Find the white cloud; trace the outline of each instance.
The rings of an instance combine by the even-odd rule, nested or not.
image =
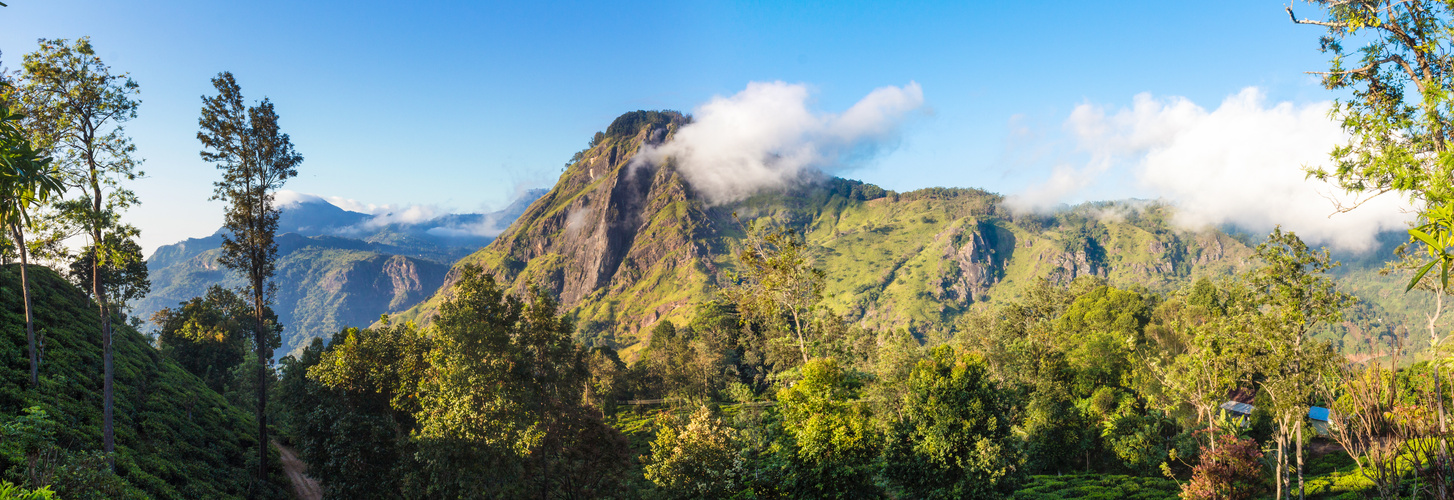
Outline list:
[[[326,201],[321,197],[313,194],[301,193],[289,190],[278,190],[274,196],[274,202],[276,206],[283,206],[295,204]]]
[[[452,212],[433,205],[414,204],[410,205],[383,205],[360,202],[356,200],[337,196],[323,196],[307,193],[301,193],[289,190],[279,190],[275,195],[275,202],[280,208],[295,204],[310,203],[327,203],[344,210],[373,216],[357,225],[334,230],[340,234],[354,234],[374,230],[390,224],[403,224],[408,225],[425,223]],[[472,233],[488,230],[487,228],[460,228],[461,231]]]
[[[363,223],[365,228],[377,228],[393,224],[401,224],[408,225],[424,223],[439,217],[445,213],[433,206],[427,205],[409,205],[396,208],[385,206],[379,208],[373,213],[374,217]]]
[[[373,233],[382,227],[394,224],[407,225],[430,225],[435,222],[441,225],[429,228],[424,232],[436,236],[457,238],[468,237],[496,237],[506,229],[513,220],[503,220],[503,215],[493,210],[485,213],[475,222],[467,222],[469,218],[439,221],[438,219],[458,213],[433,205],[418,204],[404,205],[373,204],[336,196],[323,196],[280,189],[275,196],[277,206],[285,208],[289,205],[305,203],[327,203],[344,210],[371,215],[368,219],[350,226],[330,228],[329,232],[336,235],[355,236]],[[520,187],[519,191],[523,195],[526,189]]]
[[[1302,167],[1324,165],[1333,146],[1347,137],[1329,116],[1330,102],[1298,106],[1287,102],[1268,105],[1265,95],[1257,88],[1248,88],[1224,100],[1217,109],[1210,111],[1182,97],[1158,99],[1146,93],[1135,96],[1132,106],[1110,113],[1103,107],[1085,103],[1075,108],[1064,125],[1089,159],[1083,168],[1059,167],[1049,180],[1010,198],[1020,208],[1044,208],[1069,199],[1099,181],[1127,170],[1143,188],[1178,206],[1177,222],[1187,228],[1230,223],[1251,231],[1267,231],[1279,223],[1309,241],[1351,250],[1369,249],[1377,232],[1404,228],[1409,216],[1406,202],[1388,194],[1347,213],[1335,213],[1334,199],[1350,201],[1355,197],[1330,184],[1307,179]]]
[[[833,171],[851,167],[894,143],[907,116],[924,105],[922,89],[914,82],[902,87],[884,87],[875,90],[841,114],[818,113],[808,109],[810,93],[805,85],[780,82],[750,82],[746,89],[730,97],[715,97],[695,110],[693,123],[681,128],[668,143],[645,150],[637,156],[638,161],[660,162],[671,157],[688,181],[712,203],[724,203],[742,199],[762,190],[795,184],[814,171]]]

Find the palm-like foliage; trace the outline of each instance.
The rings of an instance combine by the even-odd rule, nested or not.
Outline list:
[[[38,386],[38,357],[29,297],[28,276],[25,268],[28,264],[23,228],[30,226],[29,209],[39,206],[65,190],[62,174],[52,163],[50,158],[34,148],[19,125],[24,116],[10,106],[9,96],[14,94],[8,82],[0,81],[0,225],[10,230],[22,262],[21,271],[30,362],[31,386]]]

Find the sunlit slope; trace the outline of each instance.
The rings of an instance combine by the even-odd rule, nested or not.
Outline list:
[[[558,297],[576,317],[581,340],[629,346],[641,340],[641,332],[662,319],[686,320],[700,303],[713,299],[717,280],[734,265],[732,256],[744,237],[741,222],[765,218],[803,232],[828,280],[826,307],[868,327],[910,327],[918,331],[947,330],[974,305],[1012,299],[1036,277],[1065,282],[1079,275],[1100,275],[1118,284],[1168,291],[1195,277],[1226,275],[1246,266],[1253,251],[1245,243],[1215,229],[1188,231],[1171,226],[1167,206],[1141,202],[1086,204],[1051,216],[1015,215],[1003,208],[1001,196],[979,190],[934,188],[899,194],[853,180],[822,178],[726,205],[711,206],[698,196],[672,164],[657,165],[632,160],[643,146],[664,142],[689,119],[670,112],[636,112],[622,116],[573,159],[552,190],[538,200],[493,243],[457,263],[483,266],[516,291],[538,286]],[[450,279],[446,278],[442,292],[394,318],[426,324],[444,298]]]
[[[1000,206],[1000,196],[978,190],[933,188],[905,193],[890,193],[855,181],[832,179],[815,188],[789,194],[762,195],[733,208],[742,217],[770,216],[782,221],[797,221],[828,277],[826,305],[837,313],[871,327],[913,326],[918,331],[951,329],[958,317],[975,305],[1015,299],[1026,284],[1041,277],[1064,282],[1082,275],[1099,275],[1115,283],[1168,291],[1195,277],[1226,275],[1245,266],[1252,251],[1247,245],[1217,230],[1194,232],[1169,227],[1163,206],[1125,203],[1084,205],[1050,217],[1012,215]]]
[[[688,119],[674,112],[638,112],[622,116],[575,158],[551,191],[537,200],[494,242],[455,265],[482,265],[516,290],[523,291],[534,285],[541,286],[574,310],[582,336],[621,335],[620,342],[633,343],[635,332],[664,318],[685,318],[695,305],[708,298],[711,282],[716,274],[713,220],[673,167],[631,163],[642,146],[661,143]],[[398,316],[396,320],[427,323],[444,297],[439,295]]]

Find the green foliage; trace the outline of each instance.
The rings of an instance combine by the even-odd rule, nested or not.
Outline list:
[[[1150,304],[1146,297],[1134,292],[1117,289],[1102,285],[1079,297],[1056,319],[1055,329],[1066,333],[1060,340],[1068,364],[1079,368],[1074,375],[1075,392],[1086,395],[1098,387],[1126,387],[1131,385],[1132,360],[1130,355],[1142,341],[1141,332],[1149,320]]]
[[[31,490],[22,488],[7,481],[0,482],[0,500],[53,500],[57,499],[55,493],[48,487],[42,487]]]
[[[107,301],[112,304],[123,317],[127,317],[131,311],[129,305],[140,299],[149,293],[151,287],[148,270],[143,258],[141,249],[134,237],[116,233],[111,233],[102,237],[109,239],[105,246],[111,249],[112,255],[104,264],[98,266],[93,262],[97,251],[91,246],[84,247],[76,259],[69,266],[69,278],[79,287],[84,289],[91,285],[93,273],[99,270],[103,289],[108,294]]]
[[[659,417],[657,437],[651,444],[651,453],[644,467],[645,478],[654,483],[668,498],[699,498],[712,499],[731,498],[744,487],[745,464],[736,441],[736,430],[728,426],[706,406],[701,406],[684,422],[667,413]]]
[[[652,329],[649,343],[634,368],[637,381],[635,393],[638,398],[666,398],[704,403],[714,400],[726,385],[738,379],[740,351],[737,341],[738,330],[736,323],[729,321],[711,321],[699,314],[698,321],[678,329],[671,321],[661,321]]]
[[[0,234],[9,233],[11,246],[20,257],[22,266],[28,265],[30,249],[26,243],[25,232],[36,225],[30,215],[31,211],[41,208],[50,198],[60,196],[65,190],[63,175],[49,157],[37,151],[18,123],[24,118],[16,109],[15,91],[8,78],[0,74]],[[28,298],[23,305],[26,316],[27,348],[31,366],[31,385],[38,385],[36,342],[30,304]],[[24,294],[28,294],[28,276],[22,271],[21,284]]]
[[[1293,19],[1298,23],[1320,25],[1328,30],[1320,41],[1320,50],[1331,55],[1330,70],[1321,77],[1325,87],[1345,94],[1335,102],[1333,113],[1349,136],[1348,142],[1332,148],[1333,169],[1310,168],[1309,176],[1336,182],[1340,187],[1368,197],[1393,192],[1406,196],[1420,208],[1421,227],[1409,230],[1410,242],[1425,246],[1431,258],[1407,285],[1411,290],[1434,265],[1440,265],[1440,291],[1447,289],[1449,267],[1452,260],[1448,252],[1454,221],[1454,186],[1449,181],[1454,164],[1449,147],[1454,129],[1454,105],[1449,66],[1441,60],[1451,47],[1451,25],[1454,9],[1448,2],[1422,1],[1399,2],[1385,6],[1372,2],[1352,3],[1320,0],[1329,18],[1323,22]],[[1350,39],[1366,44],[1358,50],[1357,62],[1345,66],[1344,41]]]
[[[309,377],[321,384],[314,392],[325,388],[348,401],[375,401],[373,409],[358,413],[367,434],[379,436],[392,428],[395,439],[386,444],[385,455],[403,457],[402,449],[412,451],[407,460],[399,460],[387,490],[412,495],[459,497],[507,497],[542,491],[551,496],[600,496],[617,491],[627,462],[625,439],[601,421],[599,411],[583,405],[588,374],[584,352],[572,342],[572,325],[557,313],[557,303],[537,290],[526,301],[502,290],[490,275],[477,268],[465,268],[435,324],[425,332],[418,332],[409,324],[348,332],[336,346],[322,352]],[[368,445],[348,442],[335,423],[348,412],[331,411],[324,400],[294,427],[302,430],[305,457],[328,456],[334,448]],[[360,482],[347,483],[352,475],[324,479],[343,481],[342,488],[359,491]],[[386,413],[377,402],[386,402],[391,421],[376,417]],[[307,364],[289,362],[290,368]]]
[[[778,393],[778,407],[783,423],[783,440],[776,445],[786,461],[786,482],[782,487],[792,496],[807,498],[871,498],[878,489],[873,482],[874,459],[879,453],[881,440],[870,418],[867,405],[857,399],[863,383],[860,374],[844,370],[835,359],[813,359],[801,367],[801,380]]]
[[[156,313],[151,319],[159,328],[156,343],[163,354],[206,382],[215,392],[222,393],[232,382],[234,369],[243,361],[249,344],[248,334],[252,331],[252,313],[247,303],[230,290],[215,285],[202,297],[195,297],[178,305],[176,310],[166,308]]]
[[[324,481],[326,498],[342,499],[371,497],[401,491],[406,464],[413,448],[407,440],[408,426],[412,425],[412,414],[395,410],[390,405],[394,387],[386,384],[375,385],[365,378],[366,374],[349,375],[344,383],[368,389],[354,391],[327,387],[310,378],[308,372],[321,362],[325,348],[321,339],[316,339],[297,356],[287,356],[282,360],[282,379],[275,385],[277,406],[282,409],[276,421],[281,425],[281,433],[297,444],[303,460],[310,465],[310,473]],[[401,329],[405,334],[413,331],[407,324],[375,336],[376,330],[358,330],[347,332],[353,343],[371,346],[376,353],[390,339],[398,339]],[[394,360],[376,360],[384,368],[401,364]],[[344,355],[353,365],[358,358]]]
[[[770,230],[758,227],[757,223],[749,223],[746,228],[747,244],[737,255],[738,270],[725,276],[729,285],[721,290],[722,295],[734,303],[747,325],[757,325],[777,335],[795,337],[803,362],[809,361],[809,343],[812,313],[822,298],[826,276],[822,270],[816,268],[800,235],[789,229]]]
[[[1175,481],[1164,478],[1115,475],[1058,475],[1056,476],[1033,476],[1025,486],[1014,493],[1013,498],[1020,500],[1051,500],[1075,498],[1105,500],[1173,500],[1179,498],[1179,487]]]
[[[114,475],[109,470],[102,448],[102,374],[99,368],[102,355],[94,302],[52,270],[37,266],[29,268],[38,331],[43,332],[45,350],[40,366],[40,389],[28,390],[29,381],[16,265],[0,267],[0,365],[0,421],[26,438],[0,438],[0,476],[31,488],[49,483],[61,498],[272,498],[284,493],[274,485],[286,481],[275,468],[267,484],[254,484],[248,477],[247,468],[256,466],[244,452],[256,442],[248,430],[254,421],[184,369],[155,350],[144,336],[118,323],[115,332],[116,447]],[[31,474],[48,471],[51,480],[31,481]],[[30,470],[31,458],[45,467]],[[34,407],[40,411],[22,411]]]
[[[1182,433],[1177,423],[1158,410],[1146,408],[1134,399],[1128,398],[1121,400],[1115,412],[1106,416],[1102,422],[1101,436],[1104,440],[1106,448],[1120,460],[1123,467],[1140,475],[1155,475],[1168,460],[1179,456],[1189,456],[1193,450],[1191,446],[1194,442]]]
[[[616,139],[627,138],[636,134],[643,128],[648,127],[663,126],[681,117],[680,113],[673,111],[649,111],[640,110],[622,114],[610,124],[605,132],[605,136]],[[593,146],[601,141],[593,140]]]
[[[884,477],[914,498],[984,498],[1005,496],[1012,493],[1023,477],[1017,440],[1012,437],[1012,422],[1007,416],[1013,413],[1013,401],[990,379],[982,360],[976,355],[957,355],[951,346],[939,346],[927,360],[920,361],[910,376],[899,419],[893,426],[884,451]]]
[[[49,156],[45,155],[34,145],[21,125],[24,116],[20,111],[16,93],[10,81],[5,76],[0,76],[0,168],[0,205],[0,226],[7,230],[16,230],[31,223],[30,212],[39,208],[52,198],[60,196],[65,188],[61,172]]]
[[[1327,370],[1338,365],[1338,360],[1329,343],[1315,340],[1310,335],[1318,325],[1339,321],[1342,310],[1353,302],[1351,297],[1337,290],[1326,273],[1338,263],[1331,261],[1327,250],[1312,251],[1293,232],[1283,232],[1279,226],[1270,234],[1268,241],[1257,246],[1257,252],[1264,265],[1247,273],[1242,280],[1248,291],[1240,315],[1247,317],[1255,332],[1242,342],[1243,354],[1253,362],[1259,397],[1265,397],[1268,404],[1263,405],[1272,418],[1274,436],[1280,448],[1291,448],[1293,433],[1302,426],[1316,385]],[[1274,479],[1277,485],[1288,484],[1290,480],[1284,476],[1290,466],[1287,452],[1276,457],[1278,475]]]

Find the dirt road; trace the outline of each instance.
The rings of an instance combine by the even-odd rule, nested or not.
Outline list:
[[[296,497],[301,500],[322,500],[321,488],[318,482],[305,474],[306,466],[296,455],[294,451],[274,440],[272,444],[279,452],[283,467],[293,487]]]

